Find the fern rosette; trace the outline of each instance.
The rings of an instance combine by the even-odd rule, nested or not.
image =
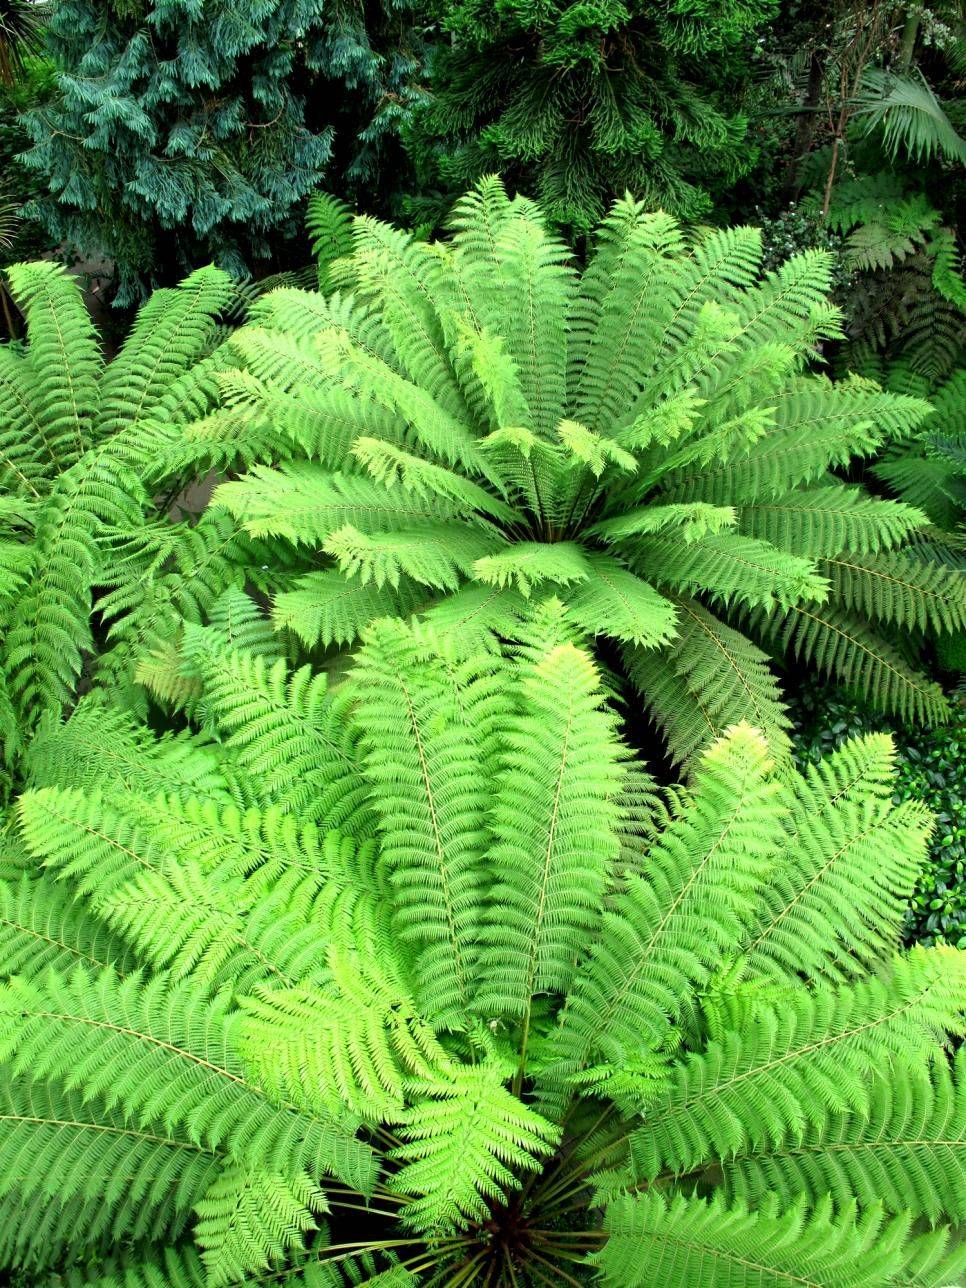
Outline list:
[[[8,977],[0,990],[0,1256],[27,1281],[113,1288],[249,1285],[603,1285],[728,1288],[960,1284],[966,1271],[966,1248],[950,1227],[966,1219],[966,1065],[944,1043],[963,1030],[966,964],[955,949],[899,950],[903,911],[916,878],[931,820],[917,803],[893,803],[893,746],[880,734],[855,740],[803,774],[777,768],[761,734],[733,726],[696,757],[689,786],[660,793],[627,755],[592,660],[553,600],[533,614],[508,649],[458,649],[430,629],[384,618],[369,627],[349,677],[336,686],[254,648],[229,648],[217,628],[188,629],[193,672],[183,703],[190,730],[166,740],[88,697],[64,724],[48,722],[25,756],[29,782],[2,850],[0,949]]]
[[[807,369],[822,339],[840,334],[837,311],[828,303],[829,256],[809,251],[762,276],[760,234],[750,227],[709,231],[689,243],[672,217],[618,201],[598,231],[595,251],[582,275],[545,228],[539,209],[489,180],[457,204],[449,242],[427,245],[371,219],[330,215],[323,278],[339,288],[326,297],[283,288],[264,297],[229,344],[241,369],[220,376],[226,411],[275,446],[275,459],[220,487],[215,498],[253,539],[273,539],[302,569],[274,600],[274,621],[310,647],[351,644],[380,614],[414,612],[471,643],[488,629],[509,637],[528,597],[553,593],[566,599],[573,620],[585,633],[615,641],[627,673],[665,732],[674,757],[686,760],[730,725],[744,720],[763,729],[780,755],[787,721],[769,655],[794,656],[804,666],[836,676],[909,720],[942,721],[949,712],[942,692],[915,663],[917,638],[960,629],[966,609],[963,575],[932,560],[926,514],[911,505],[873,495],[845,478],[850,463],[911,434],[928,413],[928,404],[858,377],[835,383]]]

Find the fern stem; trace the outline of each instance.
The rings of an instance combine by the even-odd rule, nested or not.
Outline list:
[[[553,1184],[564,1172],[579,1147],[597,1131],[612,1111],[613,1106],[607,1106],[604,1110],[584,1133],[573,1142],[561,1156],[557,1164],[551,1172],[542,1178],[542,1183],[534,1195],[534,1202],[538,1203],[553,1194],[557,1188]],[[577,1101],[572,1101],[559,1124],[562,1132],[569,1118],[577,1107]],[[564,1176],[565,1183],[572,1179],[568,1176]],[[540,1179],[535,1173],[534,1180]]]
[[[387,1210],[362,1204],[355,1204],[333,1199],[331,1202],[331,1206],[336,1208],[361,1212],[368,1215],[385,1217],[389,1220],[396,1221],[399,1215],[398,1212],[387,1211]]]
[[[455,1276],[448,1281],[447,1288],[461,1288],[472,1283],[476,1276],[476,1271],[488,1255],[489,1249],[485,1248],[479,1252],[466,1264],[459,1268]]]
[[[575,1285],[575,1288],[582,1288],[581,1283],[549,1259],[541,1256],[532,1246],[530,1252],[530,1257],[551,1269],[557,1277],[558,1282],[562,1281],[568,1284]],[[571,1257],[571,1260],[583,1265],[583,1259]],[[552,1284],[554,1280],[545,1280]],[[534,1273],[539,1273],[534,1268]]]

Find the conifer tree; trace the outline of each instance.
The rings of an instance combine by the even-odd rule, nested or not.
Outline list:
[[[26,118],[34,142],[27,161],[43,175],[50,192],[32,208],[55,240],[89,253],[101,252],[117,264],[119,304],[138,299],[148,282],[168,284],[185,270],[213,260],[237,275],[254,269],[300,228],[297,206],[327,170],[340,127],[353,142],[340,150],[340,167],[359,180],[372,178],[373,153],[405,104],[405,82],[414,65],[396,28],[410,0],[390,0],[375,9],[378,33],[391,48],[385,56],[374,47],[366,20],[352,5],[315,0],[65,0],[54,7],[48,36],[50,52],[60,70],[56,100]]]
[[[428,103],[417,115],[409,137],[426,189],[437,189],[438,204],[422,194],[415,208],[434,214],[445,213],[453,198],[484,173],[498,170],[512,186],[540,198],[552,219],[583,233],[596,222],[611,199],[626,192],[687,219],[700,218],[712,207],[711,189],[726,186],[753,166],[757,154],[748,136],[748,121],[738,108],[742,87],[749,80],[756,37],[776,11],[774,0],[607,0],[577,5],[565,0],[508,0],[454,0],[438,6],[440,25],[452,40],[435,48],[430,65]]]

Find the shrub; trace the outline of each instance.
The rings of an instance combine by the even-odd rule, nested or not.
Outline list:
[[[941,689],[914,665],[917,636],[958,629],[966,608],[963,574],[932,559],[945,540],[916,508],[870,495],[831,472],[910,432],[928,413],[930,405],[857,378],[836,384],[805,371],[817,339],[837,333],[837,312],[826,300],[831,256],[808,251],[759,278],[760,236],[750,227],[711,231],[690,245],[673,219],[618,201],[599,231],[596,255],[580,277],[530,201],[508,199],[498,181],[485,181],[457,206],[451,243],[426,245],[371,219],[354,222],[350,253],[325,269],[344,289],[327,298],[288,289],[269,294],[229,344],[245,371],[222,378],[227,411],[261,438],[261,465],[216,492],[216,508],[227,509],[253,539],[271,539],[304,574],[274,601],[274,620],[310,646],[351,643],[373,617],[424,610],[439,627],[465,633],[506,629],[535,587],[566,595],[574,621],[589,634],[616,641],[631,679],[681,761],[730,724],[747,719],[781,747],[787,720],[766,648],[794,654],[805,667],[852,682],[873,701],[909,720],[943,721],[949,712]]]
[[[552,601],[530,620],[508,658],[484,648],[465,658],[426,630],[386,619],[371,626],[349,680],[328,692],[323,677],[225,645],[218,631],[191,628],[192,715],[220,740],[162,739],[85,701],[66,724],[49,723],[28,758],[29,780],[7,848],[0,947],[10,978],[0,993],[2,1247],[7,1263],[40,1269],[74,1260],[71,1285],[387,1284],[567,1284],[595,1271],[608,1286],[778,1285],[795,1278],[822,1285],[949,1284],[966,1263],[941,1221],[966,1216],[965,1065],[942,1051],[942,1034],[962,1032],[966,965],[955,949],[895,950],[930,821],[918,803],[893,804],[893,748],[881,734],[855,740],[804,774],[777,774],[762,737],[745,725],[731,729],[698,757],[688,786],[659,797],[619,741],[595,668]]]

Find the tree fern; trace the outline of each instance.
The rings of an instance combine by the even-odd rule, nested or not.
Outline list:
[[[889,625],[948,633],[962,612],[963,593],[954,576],[903,605],[866,589],[873,574],[842,557],[901,561],[915,585],[936,575],[913,540],[927,520],[916,503],[884,501],[834,473],[913,434],[930,412],[924,400],[857,375],[837,383],[806,371],[817,340],[841,334],[837,313],[829,304],[830,259],[811,251],[762,274],[760,237],[752,229],[718,230],[688,238],[673,220],[626,198],[606,216],[586,270],[578,275],[530,200],[508,197],[497,180],[486,180],[454,208],[451,240],[428,246],[366,218],[355,221],[351,247],[333,269],[338,290],[321,300],[290,290],[264,297],[253,322],[228,343],[245,375],[231,378],[229,402],[274,431],[278,457],[219,487],[214,499],[252,539],[271,534],[298,575],[278,593],[272,615],[308,646],[351,643],[388,607],[477,635],[485,629],[512,636],[519,597],[559,592],[586,633],[634,647],[643,696],[682,759],[736,720],[751,718],[781,747],[782,702],[754,640],[773,642],[796,627],[798,611],[855,616],[862,639],[843,633],[820,659],[885,707],[919,719],[942,720],[948,708],[915,666],[913,643],[902,666],[885,672],[877,657],[890,648]],[[708,661],[724,645],[728,677],[717,683]]]
[[[21,732],[32,732],[40,719],[69,711],[88,658],[99,649],[91,620],[98,588],[114,583],[125,541],[144,542],[152,510],[165,514],[169,501],[205,462],[205,445],[185,451],[180,428],[206,411],[217,391],[209,355],[218,338],[216,319],[232,298],[232,287],[224,274],[212,268],[199,270],[178,287],[159,292],[144,306],[114,362],[106,364],[77,284],[54,264],[17,265],[8,270],[11,289],[27,320],[26,343],[0,350],[0,481],[3,536],[10,530],[19,556],[0,559],[0,590],[6,582],[6,570],[35,573],[0,610],[0,652],[9,717]],[[175,564],[174,578],[186,576],[176,528],[159,561]],[[6,734],[10,765],[20,744]],[[119,662],[112,669],[117,680],[123,671]],[[123,611],[133,608],[128,594]],[[109,613],[108,600],[97,602]]]
[[[330,693],[319,677],[226,643],[212,626],[186,631],[180,659],[195,686],[184,719],[209,733],[157,741],[129,712],[99,733],[119,750],[97,779],[87,746],[98,740],[95,704],[44,730],[33,786],[19,799],[0,898],[0,1262],[17,1273],[106,1288],[275,1283],[307,1286],[578,1282],[696,1284],[951,1285],[962,1278],[965,1256],[950,1227],[966,1210],[962,1059],[946,1052],[966,1021],[966,967],[956,949],[899,949],[903,905],[914,887],[930,821],[918,805],[895,805],[893,751],[879,734],[850,744],[801,776],[748,725],[731,728],[696,754],[689,783],[660,797],[621,745],[603,681],[559,601],[519,602],[501,646],[485,635],[451,639],[423,623],[383,619],[368,627],[352,669]],[[354,839],[338,835],[321,803],[334,782],[353,801]],[[53,764],[58,744],[83,767],[84,787],[65,786]],[[184,777],[197,764],[201,794]]]

